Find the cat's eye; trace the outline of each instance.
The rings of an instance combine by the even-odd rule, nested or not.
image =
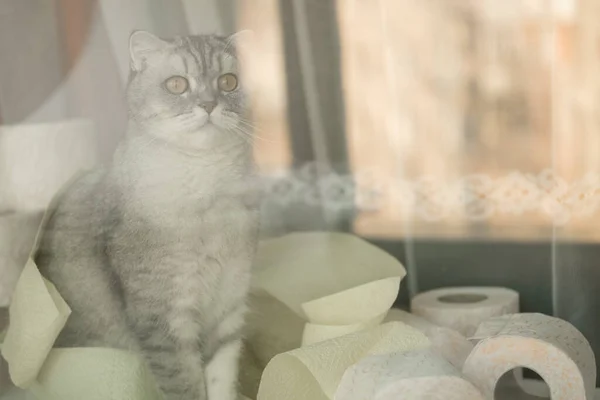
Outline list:
[[[187,79],[181,76],[175,76],[168,78],[165,82],[165,87],[170,93],[179,95],[184,93],[189,87],[189,83]]]
[[[235,90],[238,86],[238,79],[236,75],[231,73],[221,75],[218,79],[218,85],[219,89],[225,92],[231,92]]]

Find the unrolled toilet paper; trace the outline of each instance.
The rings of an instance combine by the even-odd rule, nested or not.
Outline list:
[[[346,368],[368,355],[430,347],[430,341],[423,333],[398,321],[378,325],[397,297],[398,286],[405,273],[403,266],[392,257],[364,241],[344,234],[326,233],[302,233],[263,242],[260,246],[251,302],[253,307],[248,319],[249,327],[240,383],[245,397],[258,400],[315,399],[330,400]],[[21,387],[43,399],[49,398],[49,392],[64,400],[87,398],[91,400],[151,399],[154,393],[149,376],[134,355],[110,349],[52,349],[53,342],[71,312],[52,284],[44,280],[31,256],[17,285],[11,309],[11,324],[1,350],[8,360],[12,380]],[[46,223],[61,195],[60,190],[49,205],[41,225]],[[36,251],[40,237],[40,230],[31,255]],[[75,174],[72,181],[81,177]]]
[[[463,369],[464,375],[479,387],[486,399],[492,400],[497,382],[507,372],[519,367],[528,368],[537,372],[549,386],[552,400],[593,400],[596,377],[595,357],[590,345],[581,333],[566,321],[540,314],[514,314],[491,319],[481,324],[473,338],[479,342],[465,362]]]
[[[517,292],[509,289],[497,287],[455,287],[437,289],[419,294],[411,300],[411,312],[428,320],[440,326],[455,330],[467,337],[471,336],[482,322],[493,317],[519,312],[519,296]]]
[[[468,339],[458,332],[448,328],[438,326],[420,317],[405,311],[398,309],[391,309],[383,322],[394,321],[400,321],[419,330],[425,334],[431,342],[432,351],[441,356],[449,362],[456,368],[461,370],[466,359],[472,350],[474,346]]]
[[[62,298],[53,284],[42,277],[33,261],[30,257],[18,281],[10,308],[10,324],[2,348],[2,355],[8,363],[11,379],[16,386],[27,388],[34,382],[50,351],[56,338],[65,324],[71,312],[69,307]]]
[[[407,311],[397,308],[393,308],[389,310],[389,311],[384,321],[400,321],[417,329],[425,333],[426,333],[438,327],[439,326],[421,317]]]
[[[483,395],[474,385],[463,377],[460,371],[442,357],[429,349],[398,353],[393,353],[368,357],[348,369],[344,374],[335,395],[334,400],[364,400],[368,399],[387,400],[407,399],[414,400],[483,400]]]
[[[289,234],[279,238],[266,240],[260,244],[255,263],[251,304],[259,313],[251,313],[248,318],[250,335],[257,344],[254,349],[258,357],[265,365],[275,355],[298,347],[312,344],[376,326],[381,323],[397,297],[398,289],[406,271],[400,262],[382,250],[353,235],[325,232],[304,232]]]
[[[51,200],[42,216],[33,238],[26,263],[14,289],[9,310],[9,327],[3,340],[1,351],[2,355],[9,365],[9,371],[12,382],[17,386],[22,388],[33,387],[37,386],[36,379],[46,360],[58,335],[64,326],[70,314],[71,310],[52,283],[45,279],[40,273],[34,260],[41,241],[44,228],[57,206],[59,199],[71,184],[80,177],[83,172],[78,172],[68,179]]]
[[[4,307],[8,306],[18,279],[30,254],[38,228],[44,212],[39,212],[15,213],[0,214],[0,307]]]

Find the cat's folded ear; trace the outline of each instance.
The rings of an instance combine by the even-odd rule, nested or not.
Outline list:
[[[254,31],[250,30],[243,30],[232,34],[228,36],[228,43],[238,49],[244,48],[250,44],[252,40],[254,40],[255,35]]]
[[[169,45],[169,43],[146,31],[138,30],[131,34],[129,42],[129,46],[131,61],[131,68],[136,71],[140,71],[144,66],[149,55],[156,52],[166,49]]]

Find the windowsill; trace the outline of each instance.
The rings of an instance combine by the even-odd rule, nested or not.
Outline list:
[[[383,218],[382,215],[365,213],[360,215],[355,219],[352,231],[361,236],[382,240],[405,240],[405,238],[412,238],[416,240],[465,241],[503,242],[510,243],[516,242],[531,243],[565,242],[581,244],[600,244],[600,230],[594,225],[585,222],[572,224],[554,229],[549,223],[523,218],[519,222],[519,217],[514,217],[510,220],[501,221],[489,220],[482,222],[458,221],[439,223],[426,222],[422,220],[405,222],[397,219]]]

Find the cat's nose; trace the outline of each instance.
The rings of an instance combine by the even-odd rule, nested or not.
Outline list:
[[[203,108],[209,115],[214,110],[217,105],[217,102],[215,101],[208,101],[200,103],[200,107]]]

